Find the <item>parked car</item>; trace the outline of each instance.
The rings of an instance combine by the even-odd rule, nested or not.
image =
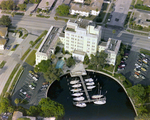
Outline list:
[[[18,47],[17,46],[16,43],[13,47],[14,48]]]
[[[139,78],[139,76],[135,74],[134,77]]]
[[[45,85],[49,84],[49,82],[43,82],[43,85]]]
[[[36,81],[38,81],[38,77],[37,79],[34,75],[34,77],[31,77]]]
[[[139,76],[140,74],[141,73],[135,72],[135,74]]]
[[[147,64],[143,63],[143,67],[148,68],[149,66]]]
[[[142,72],[137,68],[136,68],[133,70],[139,73]]]
[[[32,96],[28,94],[27,95],[26,93],[26,97],[29,98]]]
[[[8,50],[11,48],[11,45],[10,45],[5,48]]]
[[[146,71],[146,68],[142,67],[141,69],[142,71]]]
[[[20,92],[24,94],[25,96],[27,93],[25,90],[21,89],[20,88]]]
[[[137,62],[138,65],[141,66],[143,65],[142,62]]]
[[[140,74],[139,77],[142,77],[140,78],[145,79],[145,76]]]
[[[47,83],[46,85],[42,85],[42,87],[46,87],[46,89],[49,85]]]
[[[147,59],[143,59],[143,61],[146,65],[148,61],[147,60]]]
[[[29,85],[29,89],[30,87],[33,91],[35,88],[35,87],[31,85]]]
[[[135,63],[136,68],[140,68],[141,66],[136,63],[136,65]]]
[[[125,66],[123,66],[119,65],[118,68],[125,68]]]
[[[145,54],[141,53],[140,55],[144,57],[146,57]]]

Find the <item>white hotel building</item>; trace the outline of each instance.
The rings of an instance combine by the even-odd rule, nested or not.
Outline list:
[[[75,21],[69,20],[67,23],[67,25],[64,31],[65,32],[64,35],[59,37],[62,42],[64,45],[64,49],[67,51],[71,52],[74,58],[78,59],[82,61],[83,61],[84,55],[86,54],[90,57],[91,54],[95,54],[96,53],[98,48],[98,44],[101,39],[101,26],[96,26],[92,23],[85,20],[81,20]]]

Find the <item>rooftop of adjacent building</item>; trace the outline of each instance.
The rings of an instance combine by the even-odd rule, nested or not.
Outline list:
[[[149,5],[150,7],[150,0],[143,0],[143,5]]]
[[[103,3],[103,0],[91,0],[91,1],[90,5],[81,4],[71,3],[71,8],[69,9],[74,10],[82,11],[89,12],[91,10],[95,10],[100,11]]]
[[[106,46],[107,44],[107,42],[100,41],[99,45],[102,46]]]
[[[51,43],[55,37],[57,33],[59,28],[55,27],[53,27],[50,32],[51,33],[47,33],[48,35],[44,43],[40,48],[39,52],[46,53],[49,48]]]
[[[38,8],[42,8],[40,9],[45,8],[51,8],[51,7],[55,1],[56,0],[41,0],[41,1],[38,6]],[[47,3],[48,1],[48,5]]]
[[[8,28],[6,27],[0,27],[0,36],[5,36],[5,35],[7,32]]]
[[[2,38],[0,38],[0,45],[5,45],[7,41],[6,39]]]
[[[109,40],[108,43],[109,41],[108,50],[115,51],[115,49],[117,46],[117,44],[118,40],[114,39],[111,38],[110,42]]]

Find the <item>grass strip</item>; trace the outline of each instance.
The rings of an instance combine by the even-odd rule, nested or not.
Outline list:
[[[25,60],[24,59],[30,51],[31,49],[30,48],[28,49],[27,50],[23,55],[21,58],[21,60]]]
[[[142,53],[146,55],[149,55],[150,57],[150,51],[142,48],[140,49],[140,53]]]
[[[131,30],[126,30],[131,33],[143,35],[148,36],[150,34],[146,33],[138,32]]]
[[[23,39],[25,39],[28,35],[29,34],[25,34],[22,38]]]
[[[5,97],[4,96],[4,95],[6,92],[8,88],[10,83],[11,83],[12,79],[14,76],[20,65],[21,64],[17,64],[10,75],[5,85],[1,94],[1,96]]]
[[[19,45],[20,44],[16,44],[16,47],[11,49],[11,51],[15,51],[16,49]]]
[[[0,65],[0,68],[3,68],[6,62],[7,61],[2,61]]]
[[[27,63],[32,66],[35,64],[35,56],[36,50],[33,50],[25,61]]]
[[[42,39],[37,45],[35,48],[36,49],[38,49],[44,39]]]
[[[24,70],[24,69],[25,68],[21,67],[18,72],[13,81],[9,90],[9,92],[13,92],[12,91],[14,88],[17,82]]]
[[[41,40],[42,37],[47,34],[48,31],[46,30],[44,31],[43,32],[34,42],[33,41],[32,47],[40,40]]]

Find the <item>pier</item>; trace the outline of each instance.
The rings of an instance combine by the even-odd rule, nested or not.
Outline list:
[[[85,94],[86,94],[87,100],[89,102],[91,102],[91,100],[87,91],[85,84],[81,75],[79,76],[83,86]]]

